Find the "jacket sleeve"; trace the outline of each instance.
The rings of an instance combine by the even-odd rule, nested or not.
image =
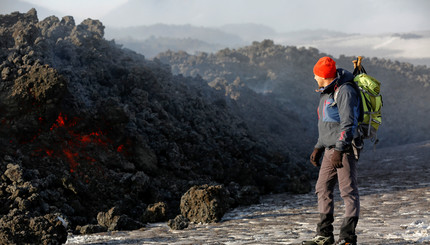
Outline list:
[[[321,148],[324,148],[324,146],[320,141],[320,137],[319,135],[316,145],[313,147],[319,149]],[[318,119],[318,125],[320,120],[321,120],[320,117],[320,105],[319,103],[317,111]]]
[[[318,138],[318,140],[315,146],[314,147],[314,148],[318,148],[318,149],[326,147],[320,142],[320,138]]]
[[[344,151],[350,148],[358,122],[360,100],[359,96],[356,90],[350,85],[340,86],[338,96],[336,101],[338,108],[340,120],[340,124],[337,141],[336,142],[335,149],[340,151]]]

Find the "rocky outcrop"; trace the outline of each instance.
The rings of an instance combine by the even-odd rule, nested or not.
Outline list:
[[[143,57],[103,38],[104,26],[99,21],[87,19],[77,26],[71,16],[60,19],[54,16],[38,21],[35,9],[28,12],[0,16],[0,172],[1,176],[0,191],[0,243],[13,244],[32,240],[44,243],[63,243],[66,238],[65,223],[69,231],[87,233],[103,230],[135,229],[149,221],[167,220],[179,213],[181,197],[191,186],[209,184],[235,188],[229,193],[244,193],[240,198],[233,197],[231,207],[250,203],[243,198],[250,194],[249,190],[257,190],[260,194],[285,191],[300,192],[305,191],[290,183],[298,179],[308,192],[310,173],[300,157],[292,150],[255,134],[233,108],[238,106],[235,99],[225,98],[225,91],[213,89],[200,77],[191,78],[172,74],[169,66],[156,61],[148,61]],[[28,232],[12,234],[7,232],[17,227]],[[161,202],[166,206],[149,206]],[[151,212],[166,216],[150,216]]]

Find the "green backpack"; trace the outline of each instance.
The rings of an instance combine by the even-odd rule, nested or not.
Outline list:
[[[377,134],[378,129],[382,122],[381,111],[383,104],[382,97],[380,93],[380,82],[376,79],[372,77],[367,74],[364,68],[361,64],[362,57],[360,56],[355,60],[353,61],[354,65],[354,81],[357,86],[354,86],[360,91],[362,108],[362,115],[359,116],[359,120],[358,129],[361,139],[370,139],[376,144],[378,143]],[[334,94],[334,100],[336,101],[338,93],[337,89]]]
[[[363,120],[359,124],[359,129],[364,139],[370,139],[376,144],[378,141],[377,136],[377,132],[382,122],[381,110],[383,105],[382,97],[380,93],[380,89],[381,83],[376,79],[372,77],[367,74],[364,68],[361,64],[362,57],[360,56],[355,60],[353,61],[354,65],[354,70],[353,75],[355,76],[354,80],[357,84],[360,90],[362,100],[363,114]]]

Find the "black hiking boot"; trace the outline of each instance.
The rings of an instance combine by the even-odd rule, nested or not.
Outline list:
[[[319,235],[308,241],[304,241],[303,240],[302,245],[332,245],[336,242],[335,241],[333,236],[321,236]]]

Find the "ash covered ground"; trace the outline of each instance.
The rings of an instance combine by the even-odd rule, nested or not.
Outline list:
[[[359,184],[361,204],[361,215],[357,228],[358,244],[369,245],[387,245],[430,244],[430,213],[428,205],[430,201],[430,172],[429,167],[430,141],[396,147],[379,149],[374,152],[370,149],[366,150],[359,162]],[[286,194],[266,195],[261,198],[261,203],[249,206],[236,208],[227,213],[219,224],[194,224],[183,231],[172,231],[165,224],[157,223],[138,231],[111,233],[101,233],[88,236],[71,236],[66,244],[242,244],[299,244],[304,240],[314,236],[316,224],[319,216],[316,205],[316,195],[312,192],[305,194]],[[335,235],[338,234],[344,208],[338,191],[335,197]]]

